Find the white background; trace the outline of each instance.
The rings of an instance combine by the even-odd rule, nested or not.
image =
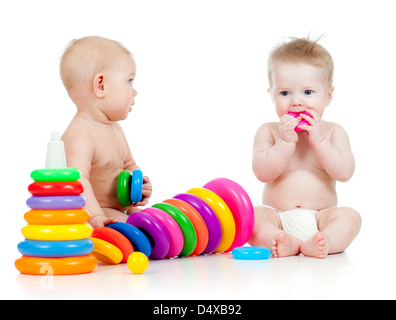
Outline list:
[[[310,1],[174,0],[52,1],[37,0],[0,2],[0,107],[2,120],[0,127],[0,148],[2,221],[0,267],[2,271],[0,298],[18,296],[14,289],[16,273],[12,263],[19,255],[15,247],[22,238],[20,230],[26,223],[22,218],[26,210],[27,186],[31,183],[30,171],[44,166],[46,147],[51,131],[64,131],[76,111],[59,78],[59,61],[64,48],[70,40],[89,35],[98,35],[118,40],[133,52],[137,65],[135,87],[138,92],[133,110],[128,119],[121,122],[135,158],[145,174],[150,176],[154,190],[150,205],[193,187],[200,187],[211,179],[222,176],[235,180],[245,188],[254,203],[260,200],[262,184],[256,180],[251,168],[252,143],[257,128],[264,122],[278,120],[267,90],[266,64],[268,53],[275,44],[290,36],[315,38],[324,35],[320,42],[332,54],[335,64],[335,92],[333,102],[323,115],[326,120],[341,123],[349,134],[357,163],[355,175],[349,182],[338,184],[339,204],[354,207],[363,216],[363,227],[360,235],[349,249],[371,259],[388,259],[374,264],[378,269],[370,272],[381,273],[383,263],[394,265],[395,186],[394,118],[396,114],[395,85],[396,58],[394,7],[393,1]]]

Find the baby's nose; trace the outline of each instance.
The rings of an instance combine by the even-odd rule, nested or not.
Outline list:
[[[300,97],[296,96],[294,98],[293,96],[292,105],[293,106],[303,106],[303,101]]]

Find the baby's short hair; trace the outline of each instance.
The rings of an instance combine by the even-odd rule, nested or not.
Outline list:
[[[318,42],[321,37],[314,41],[313,41],[308,38],[295,38],[291,37],[290,41],[282,43],[276,46],[270,53],[268,61],[268,68],[267,70],[270,86],[272,86],[272,74],[274,66],[277,62],[300,63],[304,63],[322,68],[324,80],[329,86],[332,86],[333,82],[334,65],[333,60],[329,52],[322,46]]]
[[[130,51],[116,41],[97,36],[90,36],[72,40],[65,49],[61,58],[60,69],[60,73],[63,84],[68,91],[77,86],[81,87],[82,83],[93,79],[96,73],[104,70],[112,65],[114,60],[121,53],[125,53],[131,55]]]

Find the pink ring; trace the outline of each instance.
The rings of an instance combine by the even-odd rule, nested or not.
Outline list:
[[[236,226],[236,233],[235,238],[231,246],[227,251],[231,251],[233,248],[243,246],[249,239],[253,231],[254,223],[254,211],[252,203],[247,193],[240,185],[233,181],[225,178],[219,178],[211,181],[203,187],[216,193],[227,204],[233,215]]]
[[[157,219],[164,228],[168,234],[170,241],[169,251],[168,252],[167,257],[170,258],[178,256],[182,250],[184,245],[184,238],[181,229],[173,218],[162,210],[155,208],[147,208],[140,211],[146,213]]]
[[[299,128],[300,125],[309,125],[309,122],[307,120],[303,119],[302,119],[295,128],[295,131],[299,132],[304,131],[306,130]],[[294,113],[296,112],[289,112],[288,114],[296,118],[300,116],[301,113],[307,115],[311,117],[311,116],[308,112],[304,111],[305,112]]]

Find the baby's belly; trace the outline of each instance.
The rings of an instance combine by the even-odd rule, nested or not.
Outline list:
[[[102,208],[110,208],[117,209],[122,211],[125,209],[118,203],[117,191],[117,187],[118,171],[120,170],[115,170],[113,174],[106,175],[105,180],[100,178],[105,176],[105,175],[101,176],[96,176],[96,179],[91,179],[91,182],[95,196],[97,200]]]
[[[315,172],[311,172],[306,170],[294,170],[284,174],[274,181],[265,184],[262,200],[264,204],[271,206],[281,211],[290,210],[297,207],[301,207],[309,209],[318,210],[338,205],[337,204],[337,197],[335,187],[335,181],[331,179],[325,174],[319,171]]]

